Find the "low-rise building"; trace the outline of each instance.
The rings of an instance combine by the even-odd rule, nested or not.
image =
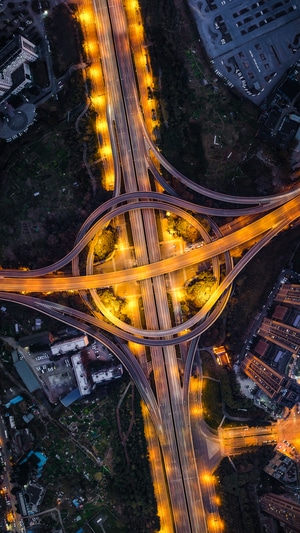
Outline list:
[[[21,379],[28,390],[29,392],[33,392],[37,390],[41,389],[41,386],[31,369],[27,363],[24,359],[22,359],[15,363],[15,368]]]
[[[88,346],[89,342],[87,335],[82,335],[80,336],[63,339],[56,341],[51,345],[50,349],[53,356],[59,356],[71,352],[78,351]]]
[[[297,307],[300,306],[300,284],[286,283],[282,285],[276,296],[275,300],[281,302],[287,303]]]
[[[33,515],[37,513],[42,502],[45,494],[45,488],[40,485],[36,483],[30,482],[23,490],[17,493],[17,498],[21,512],[22,516]]]
[[[104,382],[110,381],[121,378],[123,374],[123,369],[122,365],[118,365],[117,367],[112,367],[108,369],[106,369],[100,370],[91,374],[92,381],[96,384],[100,384]]]
[[[264,468],[264,472],[270,476],[283,484],[287,486],[298,486],[299,481],[298,465],[294,459],[284,454],[277,451],[275,455]]]

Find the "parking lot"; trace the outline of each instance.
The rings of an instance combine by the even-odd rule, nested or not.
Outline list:
[[[257,105],[261,104],[290,67],[300,59],[300,47],[298,38],[300,18],[300,6],[292,0],[286,0],[285,4],[278,2],[274,4],[273,0],[259,0],[255,2],[234,0],[207,0],[201,3],[196,0],[189,0],[202,42],[210,59],[216,74],[230,87],[234,88]]]
[[[65,395],[76,387],[77,385],[69,356],[66,356],[54,361],[49,359],[49,355],[47,352],[32,357],[32,368],[36,376],[40,382],[46,394],[50,401],[56,403],[59,398]]]

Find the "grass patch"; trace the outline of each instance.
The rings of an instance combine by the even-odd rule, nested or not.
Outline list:
[[[205,351],[200,351],[202,367],[203,377],[207,376],[216,379],[218,379],[218,370],[215,363],[213,358],[210,353]]]
[[[14,268],[23,265],[33,268],[49,264],[64,256],[74,241],[81,224],[92,210],[110,196],[101,186],[101,165],[95,162],[97,158],[97,140],[93,132],[94,112],[89,110],[81,122],[84,131],[89,131],[87,158],[94,174],[97,178],[97,191],[93,192],[89,176],[83,162],[83,142],[80,135],[76,135],[75,122],[77,114],[69,121],[61,120],[49,127],[46,104],[39,112],[40,120],[33,125],[29,135],[19,139],[14,146],[8,146],[7,151],[12,150],[2,172],[2,192],[0,200],[0,223],[1,227],[0,250],[0,263],[3,267]],[[70,96],[72,104],[78,100],[86,101],[81,74],[77,72],[65,95]],[[48,109],[55,104],[56,118],[64,116],[66,103],[62,94],[62,99],[48,104]],[[81,96],[77,93],[81,90]]]
[[[222,404],[220,386],[219,382],[208,379],[203,379],[203,386],[202,397],[203,413],[204,419],[207,424],[214,429],[217,429],[221,421],[223,416],[222,411]]]

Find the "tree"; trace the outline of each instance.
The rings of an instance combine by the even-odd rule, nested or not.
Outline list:
[[[187,221],[183,218],[174,216],[170,216],[168,219],[168,227],[170,232],[176,234],[181,237],[186,241],[192,243],[200,239],[200,235],[198,230]]]
[[[203,271],[198,274],[187,287],[186,291],[187,293],[187,297],[193,304],[197,308],[201,308],[207,302],[210,297],[216,282],[216,279],[211,271]]]
[[[94,252],[98,259],[98,260],[102,261],[106,259],[114,250],[117,236],[117,230],[111,226],[107,226],[98,237],[97,242],[94,248]]]

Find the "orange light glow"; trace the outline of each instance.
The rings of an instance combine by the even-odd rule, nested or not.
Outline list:
[[[98,118],[96,121],[96,128],[97,132],[102,133],[107,131],[107,124],[105,120],[101,118]],[[94,98],[93,101],[94,103]]]
[[[137,302],[135,298],[132,297],[126,301],[126,308],[127,312],[129,315],[133,314],[134,311],[137,307]]]
[[[113,191],[114,189],[114,182],[115,184],[114,175],[112,174],[107,174],[105,180],[105,186],[106,190]]]
[[[9,511],[6,515],[6,519],[8,523],[12,523],[14,520],[14,516],[12,512],[13,511]]]
[[[201,477],[201,483],[208,485],[214,485],[216,481],[214,476],[208,473],[204,473]]]
[[[185,293],[184,289],[176,289],[175,291],[176,297],[178,301],[185,301],[186,297],[186,293]]]
[[[89,24],[93,22],[94,21],[93,12],[90,10],[85,9],[85,10],[80,12],[79,17],[80,22],[85,24]]]
[[[136,0],[132,0],[129,4],[129,7],[133,10],[139,9],[137,8],[139,7],[137,2]]]
[[[91,98],[94,106],[97,107],[98,112],[100,109],[101,111],[102,109],[105,114],[105,109],[106,101],[105,96],[103,93],[102,95],[96,94],[92,94],[92,96]],[[98,118],[98,120],[102,120],[106,122],[105,115],[102,117]]]
[[[129,342],[128,345],[129,348],[132,353],[138,358],[144,355],[145,351],[143,345],[134,343],[133,342]]]
[[[100,79],[102,74],[100,66],[98,65],[93,64],[90,68],[90,75],[93,81],[94,80],[98,80]]]
[[[218,515],[212,515],[208,517],[208,521],[209,531],[211,532],[224,531],[224,522],[220,519]]]
[[[191,416],[195,416],[200,417],[203,415],[203,408],[197,405],[195,405],[190,408],[190,412]]]
[[[99,53],[98,43],[94,41],[88,41],[86,44],[86,48],[89,53],[93,56],[95,53]]]
[[[112,151],[111,146],[106,146],[101,149],[102,156],[105,158],[111,158],[112,156]]]

